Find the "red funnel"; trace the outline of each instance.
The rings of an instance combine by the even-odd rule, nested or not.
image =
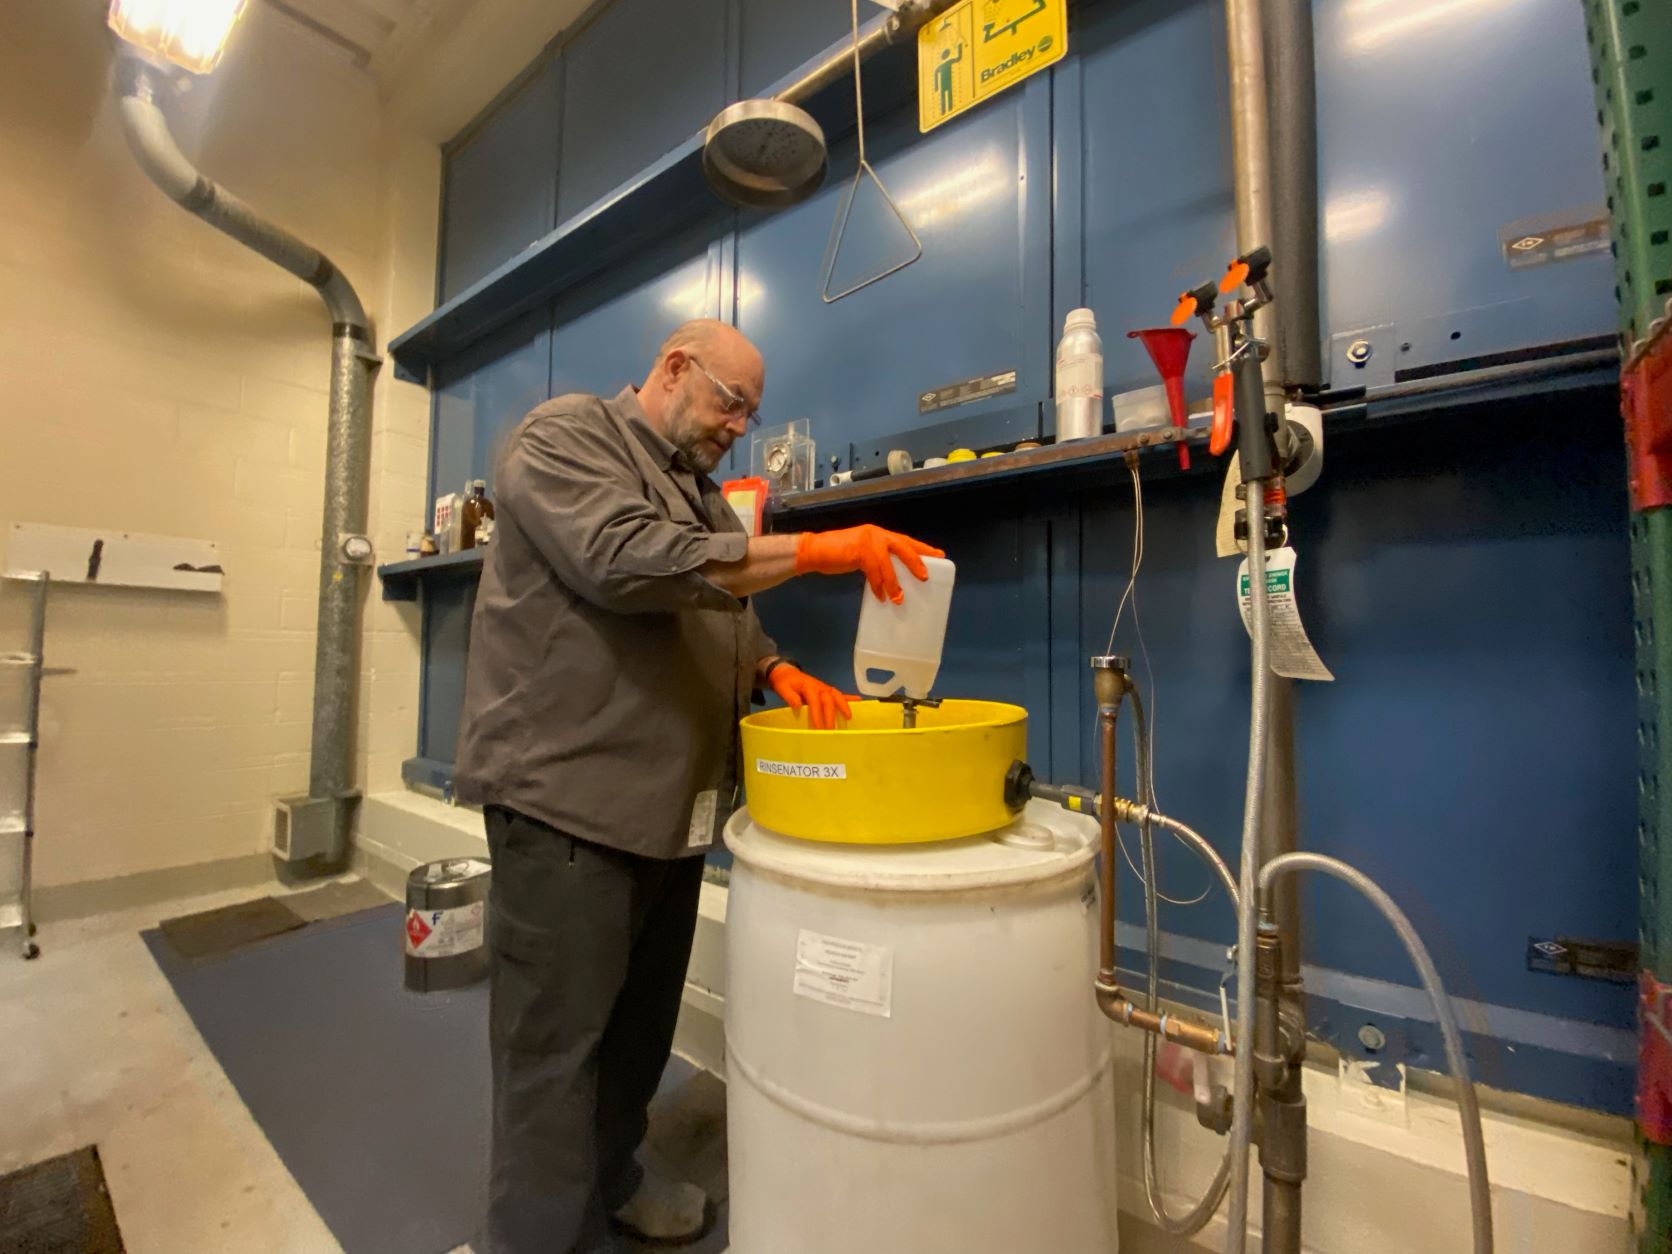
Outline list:
[[[1165,383],[1173,427],[1182,428],[1188,423],[1183,384],[1183,377],[1194,336],[1192,332],[1183,328],[1163,327],[1136,330],[1128,333],[1130,338],[1140,339]],[[1182,443],[1178,446],[1179,464],[1182,469],[1190,469],[1189,449]]]

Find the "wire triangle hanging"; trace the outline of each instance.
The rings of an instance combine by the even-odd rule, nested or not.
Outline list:
[[[821,297],[825,304],[833,303],[905,268],[920,258],[923,251],[921,240],[897,205],[867,158],[865,140],[865,127],[859,35],[858,0],[851,0],[852,37],[857,130],[858,166],[842,197],[827,246],[821,271]],[[830,286],[838,256],[861,184],[866,176],[871,179],[888,207],[910,237],[913,247],[912,255],[892,266],[832,294]]]

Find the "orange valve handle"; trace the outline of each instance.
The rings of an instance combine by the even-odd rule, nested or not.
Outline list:
[[[767,681],[781,699],[796,713],[806,710],[811,728],[815,730],[836,730],[838,718],[845,720],[851,719],[850,702],[860,699],[843,693],[835,687],[806,674],[792,663],[780,662],[767,675]]]
[[[1219,283],[1219,293],[1226,295],[1233,294],[1249,280],[1250,267],[1247,261],[1243,259],[1238,259],[1230,264],[1226,273]]]
[[[1233,430],[1233,411],[1234,375],[1227,372],[1215,376],[1213,392],[1213,414],[1209,445],[1209,452],[1215,456],[1222,455],[1229,447]]]
[[[1198,305],[1197,299],[1193,293],[1187,292],[1181,295],[1170,320],[1172,325],[1176,327],[1183,326],[1189,319],[1195,315]]]

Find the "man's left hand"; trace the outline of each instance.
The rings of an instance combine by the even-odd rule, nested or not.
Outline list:
[[[844,720],[851,719],[850,701],[859,699],[843,694],[840,690],[809,675],[790,663],[784,662],[774,666],[766,678],[768,683],[793,711],[807,710],[811,726],[814,730],[835,730],[838,717]]]

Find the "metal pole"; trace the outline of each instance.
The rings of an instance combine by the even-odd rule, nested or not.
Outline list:
[[[1234,182],[1238,247],[1240,254],[1274,243],[1271,175],[1269,106],[1260,0],[1227,0],[1226,7],[1230,73]],[[1287,377],[1284,352],[1272,306],[1268,306],[1255,314],[1255,335],[1269,344],[1264,376],[1272,409],[1280,402]]]
[[[1281,299],[1274,307],[1284,349],[1281,363],[1286,368],[1279,381],[1291,389],[1315,389],[1321,386],[1319,287],[1319,228],[1315,43],[1311,0],[1264,0],[1270,115],[1273,212],[1272,248],[1281,268]]]
[[[1274,249],[1278,302],[1255,313],[1255,333],[1270,345],[1264,371],[1265,410],[1281,413],[1292,378],[1287,342],[1318,336],[1299,327],[1307,318],[1316,319],[1317,291],[1315,105],[1303,108],[1295,88],[1315,100],[1310,69],[1312,46],[1273,48],[1282,91],[1275,108],[1267,77],[1266,37],[1260,0],[1227,0],[1235,197],[1239,253],[1267,244]],[[1263,1210],[1262,1249],[1271,1254],[1297,1254],[1300,1249],[1301,1185],[1306,1163],[1306,1123],[1298,1057],[1285,1057],[1286,1065],[1270,1070],[1260,1087]],[[1257,860],[1260,866],[1297,846],[1292,680],[1270,675]],[[1274,1026],[1270,1048],[1288,1055],[1304,1047],[1303,1032],[1276,1033],[1277,1022],[1304,1023],[1299,980],[1301,950],[1298,902],[1292,891],[1277,901],[1277,959],[1281,967],[1262,988],[1262,1011]],[[1275,7],[1289,8],[1271,34],[1279,41],[1303,24],[1310,36],[1310,16],[1292,11],[1302,0],[1267,0]],[[1272,146],[1274,125],[1285,161],[1282,188],[1274,185]],[[1251,483],[1248,515],[1251,533],[1259,524],[1258,486]],[[1233,1188],[1233,1223],[1246,1215]],[[1308,62],[1302,81],[1289,82],[1302,58]],[[1253,419],[1239,394],[1237,401],[1245,423]],[[1310,161],[1313,173],[1308,180],[1295,172]],[[1276,203],[1283,206],[1286,227],[1276,221]],[[1275,312],[1280,305],[1289,311],[1282,326]],[[1254,1078],[1245,1070],[1238,1080]]]
[[[864,61],[883,48],[912,38],[924,24],[952,5],[955,0],[908,0],[859,40],[857,49],[849,42],[773,98],[791,104],[803,104],[823,89],[852,73],[855,59]]]

